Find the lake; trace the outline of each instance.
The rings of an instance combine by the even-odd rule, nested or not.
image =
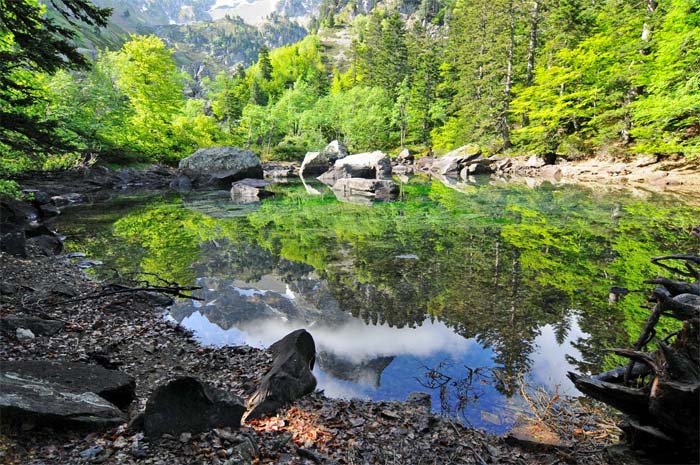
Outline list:
[[[315,375],[327,396],[403,400],[413,391],[431,392],[434,410],[495,433],[504,433],[527,407],[520,395],[520,386],[538,386],[563,395],[578,395],[566,376],[567,371],[596,372],[614,367],[620,361],[602,349],[630,346],[647,315],[643,280],[661,273],[648,259],[659,254],[699,251],[698,240],[689,234],[690,227],[700,222],[699,200],[604,188],[496,183],[485,180],[470,184],[437,181],[416,177],[401,185],[401,201],[360,205],[339,199],[324,187],[294,182],[274,185],[276,195],[260,203],[241,205],[232,203],[226,191],[189,194],[159,193],[115,196],[111,201],[67,208],[56,223],[69,251],[80,251],[105,264],[90,271],[98,277],[109,277],[111,268],[188,285],[202,286],[193,299],[178,300],[166,316],[191,329],[202,344],[266,347],[294,329],[305,327],[314,336],[318,351]],[[608,298],[613,285],[633,291],[614,303]]]

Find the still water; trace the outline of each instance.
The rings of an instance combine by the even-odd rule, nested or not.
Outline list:
[[[307,328],[315,338],[318,352],[315,374],[327,396],[403,400],[413,391],[431,392],[434,410],[496,433],[506,432],[525,407],[519,393],[520,382],[573,396],[577,394],[566,377],[566,371],[595,372],[613,367],[617,361],[601,349],[630,345],[646,314],[643,292],[632,292],[614,305],[608,298],[612,285],[639,291],[643,280],[662,271],[649,264],[650,257],[667,253],[698,251],[698,240],[688,234],[691,226],[700,222],[698,199],[678,199],[651,194],[544,184],[534,188],[515,184],[455,184],[416,178],[402,185],[402,201],[368,205],[348,202],[319,187],[293,183],[276,185],[276,196],[257,204],[232,204],[226,192],[199,193],[182,197],[171,193],[116,197],[109,202],[66,209],[57,225],[71,251],[81,251],[106,264],[92,271],[106,277],[111,266],[202,288],[193,294],[202,300],[178,300],[167,316],[192,329],[202,344],[268,346],[295,328]]]

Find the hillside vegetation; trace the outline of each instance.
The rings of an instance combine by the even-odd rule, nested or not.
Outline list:
[[[407,147],[440,153],[467,143],[478,143],[489,153],[556,153],[571,157],[605,154],[682,154],[693,160],[700,152],[700,6],[691,0],[633,2],[620,0],[591,3],[580,0],[492,0],[424,0],[419,3],[364,4],[324,2],[310,26],[314,32],[299,43],[269,50],[267,44],[300,39],[305,32],[283,17],[273,17],[261,33],[234,17],[219,22],[160,27],[157,36],[131,36],[118,51],[101,51],[88,71],[35,67],[37,72],[26,73],[22,68],[8,68],[6,81],[21,82],[28,98],[13,98],[11,90],[3,89],[0,102],[13,112],[0,123],[3,170],[64,166],[87,158],[126,164],[135,161],[174,162],[199,147],[215,144],[233,144],[253,148],[269,158],[298,159],[332,139],[341,139],[354,151]],[[18,138],[12,121],[22,115],[46,128],[41,141],[25,133]],[[16,30],[2,26],[3,52],[12,57],[18,53]],[[17,5],[38,5],[35,0],[24,0]],[[285,30],[282,40],[274,35]]]

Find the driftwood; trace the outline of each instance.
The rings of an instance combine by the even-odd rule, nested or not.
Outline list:
[[[686,457],[697,457],[700,438],[700,273],[696,267],[700,262],[700,256],[681,254],[653,258],[651,262],[686,278],[694,278],[695,282],[675,281],[666,277],[658,277],[645,282],[659,286],[652,291],[652,298],[656,303],[632,349],[611,349],[614,353],[630,360],[630,364],[590,377],[569,373],[569,377],[581,392],[616,408],[628,416],[625,427],[629,438],[636,446],[679,450]],[[682,321],[682,329],[662,339],[657,338],[655,327],[663,316]],[[663,263],[668,260],[682,260],[686,270]],[[653,342],[656,350],[646,349]]]

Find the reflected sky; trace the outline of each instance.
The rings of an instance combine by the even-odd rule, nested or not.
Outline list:
[[[194,300],[178,303],[180,313],[186,309],[180,324],[193,331],[200,342],[216,346],[245,344],[253,347],[266,348],[293,330],[304,328],[311,332],[316,342],[319,355],[314,371],[320,389],[329,397],[383,400],[405,400],[412,391],[431,392],[433,411],[461,418],[467,424],[497,433],[507,432],[518,413],[526,409],[518,394],[507,398],[499,390],[498,364],[494,362],[494,352],[472,338],[465,338],[441,321],[428,318],[414,327],[392,327],[385,323],[371,324],[347,314],[344,323],[328,325],[314,319],[308,321],[289,319],[284,312],[285,307],[273,309],[276,300],[260,301],[261,297],[281,297],[296,305],[304,305],[304,296],[295,294],[288,284],[283,285],[275,276],[265,276],[256,282],[262,289],[240,280],[226,284],[219,280],[201,280],[212,286],[203,290],[204,302]],[[570,343],[588,336],[578,327],[578,318],[574,315],[562,344],[557,342],[556,329],[551,325],[543,325],[535,339],[528,380],[533,384],[545,386],[562,394],[577,395],[565,372],[576,369],[566,361],[566,355],[580,358],[580,352]],[[252,305],[264,305],[273,310],[270,317],[245,320],[235,308],[228,309],[236,325],[225,328],[207,318],[208,313],[220,318],[220,312],[227,313],[225,296],[236,295]],[[471,379],[467,379],[466,373],[472,373]]]

